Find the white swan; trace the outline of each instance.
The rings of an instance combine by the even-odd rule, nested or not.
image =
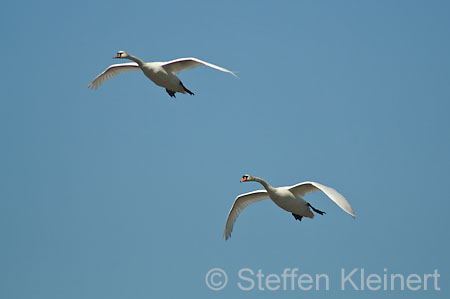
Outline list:
[[[147,77],[157,85],[165,88],[167,92],[170,96],[175,98],[175,93],[177,92],[185,94],[195,95],[191,91],[187,89],[176,75],[183,70],[194,68],[203,65],[225,72],[237,77],[237,75],[226,69],[196,58],[181,58],[166,62],[145,62],[138,58],[129,54],[124,51],[119,51],[114,58],[129,59],[135,62],[128,63],[114,64],[108,67],[104,72],[99,75],[87,86],[92,89],[96,89],[104,82],[112,77],[125,72],[131,71],[142,70]]]
[[[226,240],[230,238],[233,226],[239,214],[244,208],[253,203],[269,198],[277,205],[281,208],[292,213],[295,219],[301,221],[302,217],[314,218],[314,215],[310,209],[321,215],[326,213],[313,207],[301,197],[305,194],[319,190],[323,192],[343,210],[354,218],[356,218],[352,208],[346,199],[339,193],[335,190],[331,188],[315,182],[303,182],[292,186],[275,188],[270,185],[263,179],[246,174],[242,178],[241,182],[248,181],[255,181],[261,183],[265,189],[251,192],[237,196],[232,207],[229,212],[223,236]]]

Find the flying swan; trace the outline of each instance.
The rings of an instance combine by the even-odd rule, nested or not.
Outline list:
[[[104,72],[99,75],[90,83],[88,87],[95,90],[96,89],[107,80],[119,74],[130,71],[142,70],[147,77],[157,85],[165,88],[167,93],[172,97],[176,98],[175,93],[178,92],[184,94],[194,95],[194,93],[187,89],[176,75],[181,71],[194,68],[203,65],[228,73],[238,78],[236,74],[226,69],[196,58],[181,58],[166,62],[144,62],[139,58],[131,55],[124,51],[119,51],[114,58],[125,59],[129,59],[135,62],[123,63],[110,65]]]
[[[292,186],[284,187],[273,187],[260,178],[245,174],[240,182],[250,181],[254,181],[262,184],[265,190],[259,190],[239,195],[235,200],[233,205],[229,212],[223,236],[226,240],[230,238],[234,224],[239,214],[244,208],[253,203],[269,198],[278,206],[286,211],[291,212],[295,219],[301,221],[302,217],[315,218],[311,210],[321,215],[326,213],[313,207],[301,197],[306,194],[320,190],[324,193],[343,210],[354,218],[356,218],[352,208],[346,199],[339,193],[335,190],[331,188],[315,182],[303,182]]]

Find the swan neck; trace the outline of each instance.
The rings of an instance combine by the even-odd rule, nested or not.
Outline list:
[[[135,62],[140,66],[142,66],[144,63],[144,61],[143,61],[139,58],[132,55],[128,54],[128,57],[127,58],[134,61]]]
[[[269,191],[274,188],[268,183],[264,180],[260,178],[256,177],[253,177],[253,180],[259,183],[268,191]]]

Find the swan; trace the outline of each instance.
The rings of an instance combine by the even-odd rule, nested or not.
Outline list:
[[[243,194],[237,196],[229,212],[223,236],[226,240],[230,238],[234,224],[239,214],[244,208],[253,203],[269,198],[278,206],[286,211],[291,212],[295,219],[301,221],[302,217],[315,218],[311,210],[321,215],[326,213],[313,207],[301,197],[305,194],[320,190],[324,193],[343,210],[354,218],[356,218],[352,208],[345,197],[332,188],[323,185],[316,182],[302,182],[292,186],[282,187],[273,187],[264,180],[260,178],[245,174],[240,182],[256,181],[264,186],[265,190],[259,190]]]
[[[236,74],[229,70],[201,60],[196,58],[181,58],[165,62],[144,62],[139,58],[131,55],[124,51],[119,51],[114,58],[123,59],[128,59],[135,62],[123,63],[110,65],[107,69],[96,77],[88,86],[87,88],[96,89],[107,80],[119,74],[130,71],[142,70],[147,77],[157,85],[165,88],[167,93],[172,97],[176,98],[175,93],[178,92],[184,94],[194,95],[194,93],[187,89],[176,75],[183,70],[194,68],[203,65],[228,73],[238,78]]]

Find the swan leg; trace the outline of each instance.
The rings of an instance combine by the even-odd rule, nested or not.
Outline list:
[[[326,214],[326,213],[317,209],[313,207],[308,203],[308,206],[315,212],[321,215]]]
[[[175,94],[176,93],[172,91],[167,89],[166,87],[166,91],[170,96],[171,97],[176,98]]]
[[[302,216],[292,213],[292,214],[296,220],[297,220],[301,221],[303,216]]]
[[[193,95],[195,94],[189,90],[185,87],[181,81],[180,80],[180,84],[183,88],[185,92],[186,91],[188,94]]]

